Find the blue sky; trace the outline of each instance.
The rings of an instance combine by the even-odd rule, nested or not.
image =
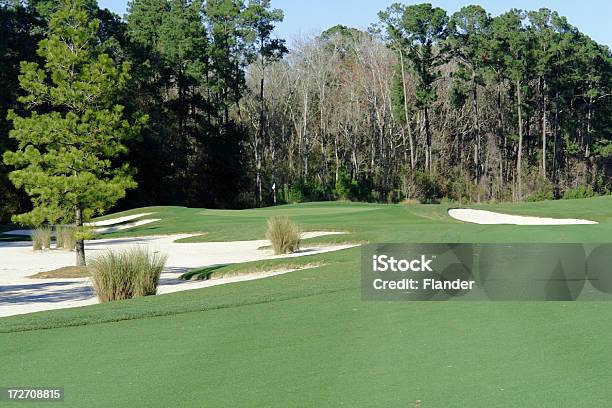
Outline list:
[[[341,24],[361,28],[366,28],[377,19],[377,12],[385,8],[395,0],[272,0],[273,7],[283,9],[285,13],[285,19],[276,29],[277,35],[289,41],[300,34],[308,34],[318,32],[336,24]],[[583,1],[559,0],[555,1],[523,0],[501,1],[497,0],[481,1],[474,0],[459,1],[445,0],[441,1],[429,0],[430,3],[443,8],[450,14],[465,5],[472,4],[479,4],[493,15],[497,15],[511,8],[517,8],[529,10],[544,7],[555,10],[567,17],[569,22],[598,42],[612,47],[612,3],[603,0]],[[125,13],[128,0],[98,0],[101,7],[106,7],[121,15]],[[404,4],[420,3],[425,1],[403,1]]]

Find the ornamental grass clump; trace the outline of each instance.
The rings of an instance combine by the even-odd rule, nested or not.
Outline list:
[[[299,250],[299,246],[301,239],[301,232],[298,226],[286,216],[280,216],[268,219],[266,237],[271,242],[275,255],[285,254]]]
[[[91,263],[90,267],[93,285],[100,302],[106,302],[156,294],[160,276],[168,256],[155,252],[150,252],[147,248],[137,247],[119,252],[109,251],[94,259]]]
[[[34,251],[38,251],[46,248],[50,248],[51,244],[51,240],[52,232],[50,227],[46,226],[42,226],[37,228],[33,230],[31,236],[32,242],[32,246]]]
[[[75,227],[71,226],[56,226],[56,248],[59,249],[61,248],[72,251],[75,249],[76,243],[76,231]]]

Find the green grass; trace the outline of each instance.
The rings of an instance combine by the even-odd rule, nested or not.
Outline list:
[[[612,242],[612,196],[579,200],[564,200],[514,204],[478,205],[472,207],[524,215],[573,218],[585,218],[600,222],[599,225],[559,226],[536,226],[478,225],[458,222],[447,216],[448,205],[387,205],[356,203],[311,203],[250,210],[206,210],[181,207],[146,207],[111,215],[122,216],[143,212],[156,212],[148,217],[160,218],[160,221],[105,235],[105,237],[116,237],[181,233],[202,234],[197,236],[184,239],[178,242],[202,242],[259,239],[265,238],[266,221],[271,215],[288,216],[306,230],[350,231],[349,236],[334,236],[305,241],[314,242],[378,241],[383,242],[497,242],[501,240],[507,242]]]
[[[0,355],[3,381],[11,384],[62,386],[66,389],[65,407],[132,406],[255,407],[282,406],[413,407],[416,400],[423,400],[421,407],[603,407],[612,399],[610,349],[612,302],[363,302],[360,298],[359,248],[342,251],[285,260],[274,260],[219,267],[212,274],[233,274],[255,269],[312,264],[324,265],[264,279],[177,293],[0,319]],[[554,226],[490,226],[461,223],[450,219],[442,205],[393,206],[341,203],[316,203],[246,211],[226,211],[165,207],[137,209],[131,213],[155,211],[160,221],[110,235],[121,236],[178,232],[205,234],[189,239],[205,241],[264,238],[266,218],[276,215],[288,215],[307,230],[344,230],[350,234],[318,238],[307,242],[612,242],[612,196],[582,200],[475,206],[518,214],[595,219],[600,225]]]

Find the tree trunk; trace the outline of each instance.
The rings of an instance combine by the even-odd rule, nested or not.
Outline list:
[[[371,104],[370,109],[370,172],[373,176],[374,172],[376,163],[376,123],[375,108],[376,98],[374,95],[374,100]]]
[[[588,103],[587,120],[586,139],[584,143],[585,145],[585,158],[589,159],[590,155],[590,151],[591,137],[592,129],[593,107],[593,97],[590,97]],[[588,163],[590,161],[587,161],[587,165]]]
[[[336,132],[334,139],[334,145],[335,165],[335,173],[334,184],[338,182],[339,176],[340,163],[339,146],[339,139],[338,141],[339,136]]]
[[[558,125],[559,103],[559,93],[557,90],[555,97],[555,110],[553,132],[553,161],[552,176],[553,186],[556,194],[558,194],[557,177],[557,159],[558,129]]]
[[[402,75],[402,81],[404,104],[405,124],[408,128],[408,134],[410,150],[410,159],[411,169],[413,173],[416,165],[414,143],[410,126],[410,122],[408,106],[406,85],[404,67],[403,54],[400,49],[400,60]]]
[[[86,266],[85,252],[84,241],[81,236],[76,242],[76,266]],[[82,211],[81,208],[77,206],[75,210],[75,222],[77,233],[81,232],[83,225]]]
[[[472,73],[471,83],[472,91],[473,117],[473,128],[474,138],[476,142],[475,145],[475,154],[476,180],[476,185],[478,186],[480,182],[481,174],[481,157],[482,151],[480,130],[479,128],[478,107],[477,92],[476,75],[475,70]],[[480,201],[480,190],[481,189],[477,188],[477,201]]]
[[[276,178],[276,149],[274,137],[273,138],[271,133],[268,138],[269,142],[270,158],[271,170],[271,174],[272,190],[273,205],[277,204]],[[284,124],[281,124],[281,134],[284,134]],[[284,137],[283,138],[284,141]]]
[[[319,102],[320,126],[320,135],[321,157],[321,169],[320,174],[322,187],[326,192],[327,188],[328,164],[327,161],[327,136],[326,134],[327,130],[325,124],[324,115],[324,90],[321,93],[321,98]]]
[[[257,202],[257,206],[261,208],[263,202],[262,197],[262,187],[261,166],[261,161],[258,156],[256,166],[256,182]]]
[[[261,55],[262,71],[262,76],[260,82],[260,97],[259,128],[259,133],[256,137],[255,145],[256,165],[256,179],[257,201],[258,206],[263,206],[262,187],[262,179],[261,174],[263,155],[263,148],[265,133],[265,107],[264,90],[265,68],[265,63],[262,50],[260,51]]]
[[[505,177],[504,170],[505,169],[504,162],[506,158],[506,151],[505,136],[503,130],[502,104],[501,95],[501,81],[497,86],[497,96],[496,100],[497,110],[497,127],[499,150],[499,186],[501,192],[501,188],[504,184]],[[502,198],[500,193],[500,199]]]
[[[432,146],[430,132],[429,117],[428,108],[426,105],[423,110],[423,126],[426,145],[426,149],[425,166],[427,172],[431,173],[432,167]]]
[[[303,154],[303,175],[305,179],[308,174],[309,168],[308,170],[309,165],[308,161],[309,153],[309,144],[307,132],[308,115],[308,93],[306,89],[304,89],[303,108],[303,128],[302,133],[304,150],[302,154]],[[302,86],[305,87],[305,85]]]
[[[544,96],[543,105],[542,133],[542,171],[544,179],[548,178],[547,177],[546,164],[547,132],[547,102],[547,96],[545,92]],[[544,83],[544,89],[546,93],[546,83]]]
[[[516,81],[517,93],[518,115],[519,141],[517,157],[517,167],[516,171],[517,185],[517,198],[519,201],[522,200],[522,157],[523,135],[522,107],[521,92],[521,86],[520,81]]]

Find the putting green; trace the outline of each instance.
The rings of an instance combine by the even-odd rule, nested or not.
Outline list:
[[[411,407],[419,399],[422,407],[606,407],[612,399],[609,344],[612,302],[475,302],[453,303],[421,302],[362,302],[360,296],[360,250],[356,248],[333,253],[308,256],[290,261],[326,265],[261,280],[133,300],[0,319],[0,354],[3,382],[26,386],[64,386],[67,395],[63,406],[78,407],[136,406],[235,407],[294,406]],[[136,208],[132,213],[156,211],[157,225],[139,227],[112,236],[140,235],[144,233],[205,232],[203,240],[263,238],[265,216],[293,211],[291,216],[307,229],[348,230],[349,235],[322,237],[312,241],[431,242],[612,242],[612,197],[523,204],[475,206],[484,209],[540,216],[596,219],[599,225],[545,226],[475,225],[456,222],[446,215],[449,206],[435,205],[394,206],[335,203],[316,203],[251,211],[248,217],[215,214],[205,210],[174,207]],[[220,272],[283,264],[283,259],[219,268]]]

